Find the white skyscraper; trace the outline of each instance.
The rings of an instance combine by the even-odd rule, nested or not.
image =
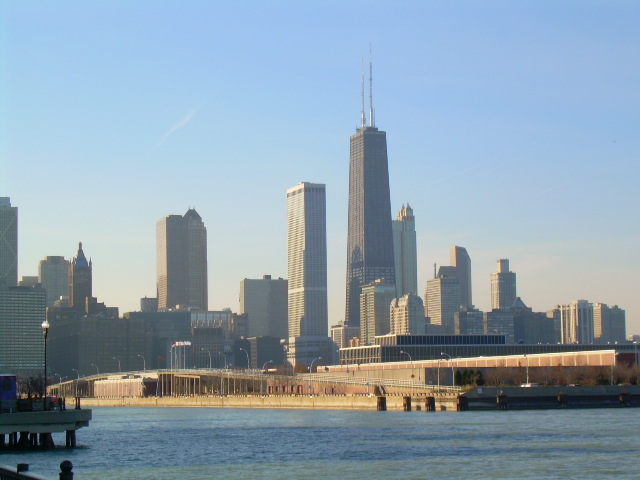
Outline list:
[[[560,306],[560,312],[561,316],[560,320],[561,324],[561,343],[568,344],[574,343],[587,344],[593,343],[594,339],[594,311],[593,304],[585,300],[576,300],[567,305]]]
[[[409,293],[417,295],[417,251],[416,242],[415,219],[412,209],[407,202],[407,206],[403,205],[396,218],[392,223],[394,254],[396,277],[396,297],[399,298]]]

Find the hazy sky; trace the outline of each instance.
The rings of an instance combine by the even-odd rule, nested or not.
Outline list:
[[[161,217],[195,207],[208,227],[209,308],[238,310],[239,282],[244,278],[287,277],[286,189],[302,181],[327,184],[330,324],[344,318],[349,140],[359,122],[361,62],[373,45],[375,124],[387,133],[393,216],[406,201],[414,208],[418,235],[419,289],[422,294],[435,264],[448,264],[450,245],[466,246],[472,261],[474,303],[483,310],[490,307],[490,277],[499,258],[508,258],[518,277],[518,295],[537,312],[578,299],[619,305],[627,311],[628,333],[640,333],[640,213],[640,27],[640,3],[628,1],[471,1],[450,2],[420,1],[234,2],[184,1],[0,2],[0,193],[19,207],[19,275],[37,275],[38,261],[48,255],[75,256],[79,240],[93,263],[94,296],[123,312],[139,309],[139,297],[155,295],[155,224]]]

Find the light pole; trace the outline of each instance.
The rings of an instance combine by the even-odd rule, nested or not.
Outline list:
[[[400,354],[404,354],[408,356],[411,366],[411,376],[412,380],[414,378],[414,374],[413,367],[412,359],[411,355],[407,352],[403,351],[400,351]]]
[[[119,358],[115,357],[112,358],[118,362],[118,372],[121,372],[121,363]]]
[[[318,361],[322,360],[322,357],[318,357],[314,359],[313,359],[309,367],[309,392],[310,396],[312,395],[311,376],[313,364],[316,360]]]
[[[239,350],[245,352],[247,359],[247,369],[250,369],[250,362],[249,355],[246,349],[245,349],[241,347]]]
[[[222,352],[218,352],[218,354],[216,355],[222,356],[222,357],[224,361],[224,369],[227,369],[228,367],[226,356],[227,355]]]
[[[209,368],[211,371],[212,367],[212,362],[211,351],[207,348],[202,346],[201,351],[207,351],[209,356]]]
[[[274,361],[270,360],[266,362],[265,362],[262,368],[263,371],[263,373],[267,365],[273,363],[273,362]]]
[[[524,356],[526,360],[526,383],[528,387],[529,385],[529,365],[528,356],[525,354]]]
[[[448,357],[449,361],[451,362],[452,376],[452,386],[456,387],[455,386],[455,379],[454,368],[452,360],[452,357],[448,354],[444,352],[441,352],[441,356],[445,356]]]
[[[137,356],[143,359],[143,371],[146,371],[146,360],[144,356],[140,354],[137,355]]]
[[[80,377],[79,373],[77,369],[71,369],[76,372],[77,376],[77,378],[75,388],[75,396],[77,399],[78,395],[78,385]]]
[[[93,364],[92,362],[91,366],[94,366],[96,369],[97,374],[99,375],[99,369],[97,364]]]
[[[440,363],[442,359],[438,359],[437,375],[438,377],[437,381],[438,391],[440,390]]]
[[[44,338],[44,388],[43,392],[44,402],[44,409],[47,410],[46,394],[47,392],[47,343],[48,331],[50,326],[49,322],[45,319],[41,324],[43,332]]]

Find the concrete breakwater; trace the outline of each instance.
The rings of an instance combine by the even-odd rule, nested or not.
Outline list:
[[[387,410],[401,411],[409,409],[416,410],[430,410],[429,405],[434,409],[440,411],[456,411],[457,405],[457,396],[453,395],[415,396],[388,396],[384,397],[360,395],[346,396],[317,395],[311,396],[261,395],[231,396],[142,397],[92,398],[82,398],[82,406],[125,407],[191,407],[216,408],[292,409],[360,410],[378,410],[380,405],[380,398],[383,398]]]

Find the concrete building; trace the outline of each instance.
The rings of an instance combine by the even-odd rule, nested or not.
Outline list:
[[[626,341],[626,315],[624,310],[615,305],[612,307],[602,303],[596,303],[593,308],[594,320],[594,342],[602,344],[613,343],[621,343]]]
[[[454,322],[455,328],[454,333],[460,335],[481,335],[485,333],[484,318],[484,312],[483,312],[473,306],[465,306],[460,309],[460,311],[454,313]]]
[[[92,297],[92,260],[87,260],[82,248],[82,244],[80,241],[77,254],[73,259],[69,271],[68,283],[69,287],[69,303],[70,307],[78,309],[86,309],[87,299]]]
[[[18,283],[18,208],[11,206],[10,197],[0,197],[0,287],[5,286],[16,286]]]
[[[69,278],[70,262],[62,256],[48,256],[39,263],[38,277],[39,281],[46,290],[47,298],[47,307],[53,306],[56,300],[58,300],[62,297],[69,297]]]
[[[594,342],[594,311],[593,304],[585,300],[576,300],[567,305],[562,305],[560,308],[561,334],[561,342],[567,344],[573,343],[590,344]]]
[[[360,328],[360,337],[362,345],[372,344],[376,336],[386,335],[391,332],[390,315],[391,301],[395,298],[395,284],[390,283],[383,279],[378,279],[367,285],[362,286],[360,298],[360,317],[361,321]]]
[[[207,246],[207,231],[199,214],[193,209],[189,209],[184,216],[176,215],[170,215],[158,221],[156,225],[158,306],[159,310],[174,309],[179,306],[190,309],[208,311]]]
[[[394,258],[396,281],[396,297],[399,298],[410,293],[414,295],[418,295],[417,282],[417,251],[416,240],[415,219],[412,208],[408,205],[402,205],[397,217],[392,223],[394,254]]]
[[[288,338],[288,281],[282,278],[272,279],[271,275],[264,275],[262,279],[243,279],[240,283],[240,309],[239,313],[247,316],[247,326],[246,337],[254,337],[272,336],[282,339]]]
[[[360,336],[360,327],[350,326],[341,321],[340,323],[331,327],[331,338],[336,345],[337,348],[345,348],[349,346],[352,339]]]
[[[505,342],[508,344],[516,344],[514,322],[514,313],[509,309],[495,309],[490,312],[484,312],[485,334],[504,335],[505,337]]]
[[[497,272],[491,274],[491,305],[492,309],[501,309],[510,308],[515,301],[517,296],[516,281],[516,273],[509,271],[509,259],[500,259],[497,263]]]
[[[361,124],[350,140],[348,223],[345,322],[355,327],[360,325],[360,297],[362,286],[370,284],[378,279],[383,278],[391,285],[395,285],[395,270],[387,152],[386,132],[380,130],[375,126],[373,106],[371,99],[369,122],[367,126],[363,104]]]
[[[429,317],[431,325],[438,326],[441,333],[446,334],[453,334],[455,330],[454,313],[460,311],[461,304],[460,283],[459,279],[455,276],[451,277],[441,273],[439,277],[434,279],[428,280],[425,297],[426,299],[426,315]]]
[[[11,286],[13,287],[0,287],[0,373],[12,373],[25,376],[44,376],[44,343],[42,325],[46,317],[46,292],[41,286],[29,287]]]
[[[392,300],[390,308],[390,333],[397,335],[422,335],[426,334],[426,321],[424,304],[422,298],[417,295],[409,293],[400,298],[396,298]]]

